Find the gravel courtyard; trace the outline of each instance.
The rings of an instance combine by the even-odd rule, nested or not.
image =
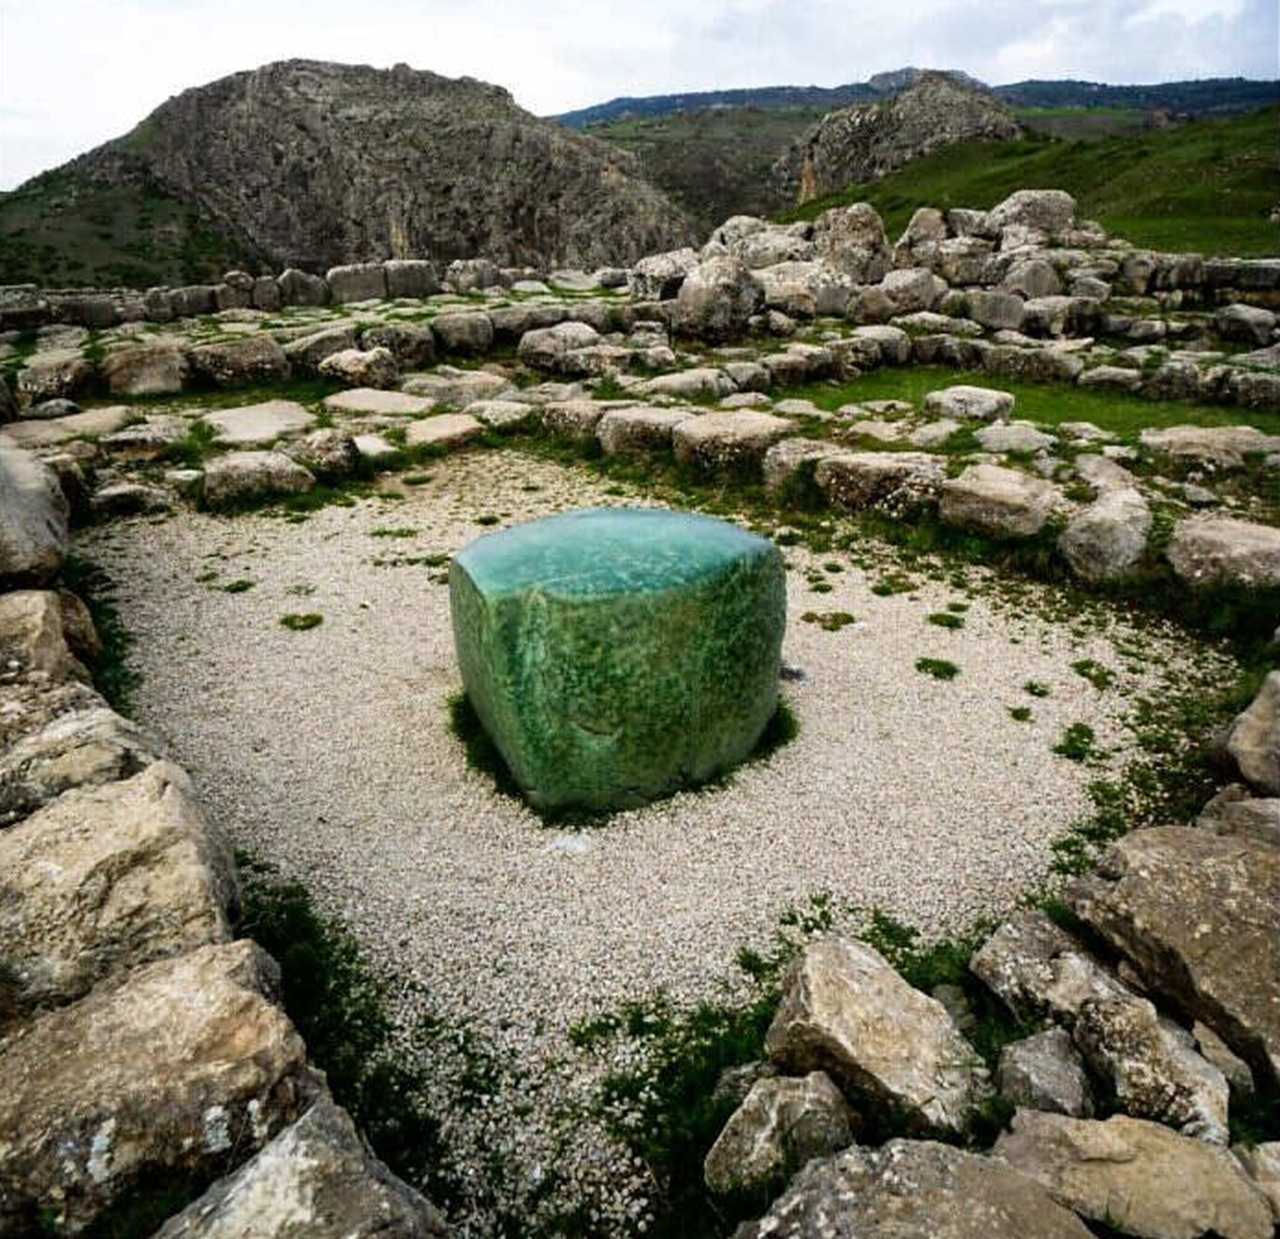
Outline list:
[[[195,776],[208,811],[236,845],[305,882],[323,911],[345,919],[378,967],[418,986],[436,1016],[465,1022],[504,1058],[528,1067],[532,1113],[515,1123],[501,1101],[489,1121],[535,1149],[551,1129],[552,1080],[579,1077],[563,1037],[570,1025],[663,986],[680,1000],[707,996],[731,973],[738,948],[767,941],[783,911],[819,892],[882,909],[929,933],[956,930],[1008,908],[1048,872],[1051,843],[1088,811],[1092,767],[1052,752],[1070,724],[1087,723],[1114,765],[1131,742],[1124,714],[1205,656],[1116,617],[1048,620],[1037,606],[1011,606],[979,570],[969,569],[969,588],[919,575],[912,590],[878,596],[870,587],[894,566],[882,548],[880,567],[854,566],[859,554],[787,548],[790,613],[783,660],[798,673],[782,689],[800,724],[795,741],[710,790],[688,793],[579,833],[549,828],[470,769],[448,725],[447,700],[459,690],[449,621],[446,556],[490,529],[573,507],[645,501],[583,472],[509,452],[458,455],[432,464],[430,480],[293,521],[267,513],[228,518],[181,512],[165,519],[124,521],[82,536],[79,550],[111,573],[141,679],[135,714]],[[616,1198],[608,1211],[622,1216],[643,1208],[642,1190],[610,1166],[608,1149],[579,1150]],[[1116,673],[1113,685],[1100,689],[1071,666],[1088,658]],[[961,673],[944,682],[914,668],[919,657],[951,660]],[[303,632],[282,626],[282,615],[315,613],[323,622]],[[831,631],[804,615],[852,613],[857,621]],[[950,630],[926,619],[951,607],[964,626]]]

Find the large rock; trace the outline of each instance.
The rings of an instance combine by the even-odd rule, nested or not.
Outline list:
[[[1010,291],[973,289],[966,294],[968,316],[982,326],[996,330],[1017,330],[1021,328],[1025,312],[1023,298]]]
[[[188,383],[191,369],[185,349],[176,340],[131,346],[114,352],[102,362],[102,373],[111,394],[132,396],[145,395],[176,394],[184,390]]]
[[[383,263],[388,298],[394,299],[424,299],[440,292],[442,287],[438,270],[432,261],[419,259],[394,259]]]
[[[596,435],[602,451],[607,456],[670,450],[674,428],[697,414],[687,409],[662,409],[637,406],[611,409],[604,414],[597,426]]]
[[[1186,1012],[1202,1021],[1256,1069],[1280,1081],[1280,852],[1246,837],[1224,837],[1189,828],[1165,827],[1138,831],[1117,842],[1094,876],[1081,881],[1070,894],[1072,906],[1085,923],[1127,957],[1153,992],[1169,995]]]
[[[481,370],[465,370],[442,365],[434,373],[408,376],[402,385],[402,392],[414,397],[427,397],[434,406],[446,405],[462,411],[473,401],[505,397],[514,390],[510,380],[500,375]],[[354,404],[337,406],[338,397],[331,397],[325,402],[332,407],[359,407]]]
[[[720,1194],[760,1192],[789,1177],[813,1159],[833,1154],[853,1143],[853,1115],[839,1090],[823,1072],[818,1071],[801,1078],[772,1077],[757,1081],[726,1124],[704,1160],[704,1178],[711,1191]]]
[[[1232,784],[1222,790],[1205,807],[1196,823],[1198,828],[1220,835],[1242,835],[1280,848],[1280,798],[1253,798],[1248,789],[1238,784]]]
[[[814,223],[814,239],[816,256],[825,264],[860,284],[878,284],[892,266],[892,248],[888,242],[880,216],[869,203],[856,203],[848,207],[832,209],[822,213]]]
[[[1061,239],[1074,225],[1077,202],[1066,191],[1051,189],[1025,189],[1016,191],[988,212],[983,226],[987,230],[999,234],[1010,227],[1018,227],[1033,230],[1042,234],[1049,240]]]
[[[675,298],[686,277],[699,265],[699,254],[693,249],[688,247],[644,257],[636,262],[628,277],[628,286],[633,298],[642,301],[661,301]]]
[[[164,1223],[153,1239],[373,1239],[443,1239],[448,1230],[440,1213],[424,1197],[397,1178],[368,1149],[348,1115],[327,1097],[320,1097],[298,1121],[285,1129],[234,1174],[215,1183],[204,1195]]]
[[[1141,565],[1153,520],[1149,504],[1136,488],[1128,487],[1108,491],[1072,517],[1059,539],[1059,546],[1077,575],[1091,582],[1118,580],[1133,574]]]
[[[60,570],[65,554],[68,534],[69,507],[55,473],[29,453],[0,443],[0,589],[20,584],[45,584]]]
[[[721,256],[704,261],[687,274],[677,295],[670,325],[676,333],[713,342],[728,341],[745,333],[748,321],[763,303],[764,293],[759,282],[740,259]]]
[[[1223,585],[1280,587],[1280,529],[1228,517],[1205,515],[1181,521],[1175,527],[1167,552],[1169,563],[1178,577],[1194,589]]]
[[[1266,1199],[1228,1151],[1180,1136],[1160,1125],[1119,1115],[1101,1122],[1023,1110],[1014,1117],[1012,1131],[999,1137],[992,1156],[1041,1183],[1052,1196],[1084,1216],[1122,1233],[1149,1239],[1197,1239],[1210,1233],[1225,1239],[1273,1239],[1272,1216]]]
[[[941,486],[940,515],[944,523],[996,537],[1029,537],[1038,533],[1062,504],[1062,493],[1053,484],[1017,471],[993,465],[981,464],[968,466],[959,477],[944,481]]]
[[[56,398],[76,399],[91,389],[96,377],[95,367],[78,349],[55,349],[35,354],[19,374],[17,381],[17,395],[19,406],[26,407]]]
[[[419,368],[431,365],[435,359],[435,338],[430,326],[425,323],[399,322],[392,321],[365,328],[360,335],[361,345],[366,350],[386,349],[391,353],[397,365],[403,368]]]
[[[1260,455],[1280,451],[1280,436],[1266,434],[1248,425],[1207,427],[1185,425],[1161,429],[1149,429],[1141,431],[1141,443],[1157,452],[1198,464],[1230,469],[1243,468],[1247,454]]]
[[[337,304],[385,299],[388,294],[386,273],[381,263],[356,263],[336,266],[328,271],[325,278],[332,303]]]
[[[519,340],[518,355],[522,363],[532,368],[556,374],[574,374],[580,371],[570,360],[572,354],[577,350],[594,346],[600,342],[600,335],[595,329],[584,323],[570,321],[526,331]]]
[[[975,440],[984,451],[992,453],[1022,453],[1029,454],[1048,451],[1057,445],[1057,437],[1040,430],[1027,421],[1014,421],[983,427],[975,432]]]
[[[219,342],[197,345],[189,353],[192,369],[197,376],[219,387],[228,387],[267,384],[289,378],[290,366],[280,345],[270,336],[260,334]]]
[[[203,489],[204,503],[211,508],[224,508],[273,496],[302,493],[315,488],[315,477],[307,469],[280,451],[246,451],[230,453],[213,458],[206,466]]]
[[[156,759],[155,746],[133,725],[108,708],[94,704],[62,714],[22,736],[0,754],[0,829],[45,805],[70,788],[95,786],[130,778]]]
[[[1075,1117],[1092,1117],[1093,1097],[1084,1064],[1070,1034],[1063,1029],[1055,1027],[1002,1047],[996,1078],[1000,1092],[1018,1107],[1058,1113]]]
[[[12,1234],[37,1234],[38,1219],[71,1234],[83,1229],[109,1206],[128,1198],[143,1180],[186,1174],[211,1181],[231,1163],[249,1156],[301,1113],[317,1091],[300,1038],[274,1000],[279,974],[275,964],[252,942],[209,946],[135,970],[118,986],[100,986],[78,1003],[38,1016],[0,1044],[0,1228]]]
[[[1260,347],[1270,345],[1277,321],[1276,315],[1269,310],[1244,304],[1235,303],[1219,309],[1214,316],[1214,327],[1224,339],[1246,343]]]
[[[321,375],[353,388],[389,389],[395,387],[399,380],[399,369],[394,355],[386,347],[375,347],[367,350],[347,349],[330,354],[319,363],[318,370]]]
[[[61,1005],[79,998],[102,979],[162,957],[228,939],[227,910],[234,896],[235,880],[229,853],[212,834],[183,771],[158,761],[130,779],[93,788],[69,790],[24,821],[0,833],[0,955],[6,960],[12,1001],[19,1008]]]
[[[915,312],[932,310],[946,291],[946,283],[926,268],[907,268],[890,271],[881,282],[880,287],[893,306],[895,315],[908,315]]]
[[[21,674],[37,673],[49,682],[56,683],[71,678],[89,681],[89,673],[70,645],[67,610],[62,595],[46,590],[15,590],[0,595],[0,667]]]
[[[987,1092],[986,1071],[941,1004],[909,986],[872,947],[832,936],[812,941],[787,976],[783,999],[765,1038],[771,1058],[786,1070],[801,1072],[825,1070],[849,1096],[877,1108],[901,1114],[918,1131],[963,1134]]]
[[[1179,1129],[1185,1135],[1224,1146],[1229,1142],[1227,1122],[1229,1091],[1225,1075],[1196,1052],[1191,1034],[1158,1015],[1152,1002],[1138,998],[1090,1000],[1081,1005],[1072,1033],[1092,1070],[1105,1081],[1119,1108],[1130,1116],[1162,1122]]]
[[[480,420],[468,413],[447,414],[438,414],[412,422],[406,431],[405,446],[410,449],[431,448],[444,451],[467,444],[480,436],[484,431],[484,425]]]
[[[761,1220],[740,1227],[733,1239],[903,1239],[1091,1239],[1089,1229],[1032,1179],[997,1161],[943,1144],[896,1139],[877,1149],[855,1147],[830,1159],[809,1163]]]
[[[1254,700],[1235,720],[1228,738],[1228,749],[1246,779],[1255,787],[1273,796],[1280,796],[1280,672],[1269,673]]]
[[[925,410],[940,417],[989,421],[1003,420],[1014,410],[1015,397],[1011,394],[1000,390],[967,385],[955,385],[927,393],[925,397]]]
[[[676,461],[695,464],[710,471],[745,469],[758,470],[766,451],[794,428],[794,422],[764,412],[745,409],[725,412],[714,412],[686,419],[673,427],[672,438]]]
[[[432,328],[441,351],[447,354],[462,356],[482,355],[488,352],[493,345],[494,335],[493,325],[487,314],[479,312],[449,312],[437,316],[432,322]]]
[[[709,778],[747,757],[775,711],[786,594],[781,556],[772,544],[718,520],[651,509],[597,509],[541,520],[481,539],[455,556],[450,573],[451,608],[458,659],[470,701],[529,801],[540,808],[575,804],[601,809],[633,806]]]
[[[284,353],[291,366],[307,372],[315,372],[323,361],[330,356],[357,347],[357,337],[356,328],[348,323],[322,329],[296,338],[284,346]]]
[[[909,515],[935,502],[944,476],[942,458],[923,452],[843,452],[828,454],[816,464],[814,475],[817,486],[834,506],[855,511],[877,508],[899,515]]]

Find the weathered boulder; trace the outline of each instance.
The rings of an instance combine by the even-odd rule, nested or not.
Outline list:
[[[386,273],[382,263],[357,263],[337,266],[328,270],[325,278],[332,302],[336,304],[385,299],[388,294]]]
[[[487,314],[480,312],[452,312],[438,315],[432,322],[432,327],[441,351],[451,355],[466,356],[486,354],[491,348],[494,340],[493,325]]]
[[[1030,910],[1017,913],[999,927],[973,956],[970,970],[991,989],[1019,1019],[1029,1022],[1049,1017],[1070,1028],[1084,1003],[1092,999],[1124,999],[1130,992],[1096,962],[1079,941],[1051,921],[1042,911]]]
[[[673,251],[648,256],[639,260],[632,269],[628,277],[628,286],[633,299],[641,301],[663,301],[675,298],[687,275],[696,268],[700,261],[698,252],[691,248],[687,247]]]
[[[987,373],[1031,382],[1060,383],[1073,383],[1085,367],[1083,361],[1073,353],[1052,347],[1032,348],[1011,344],[989,344],[974,342],[983,346],[979,354],[982,369]]]
[[[329,295],[329,288],[324,278],[291,267],[285,269],[277,278],[277,285],[280,292],[282,304],[286,306],[322,306],[328,303]]]
[[[1198,828],[1220,835],[1241,835],[1280,847],[1280,798],[1254,798],[1243,785],[1232,784],[1222,790],[1205,807],[1196,823]]]
[[[312,432],[299,441],[290,445],[285,449],[288,455],[320,480],[328,483],[352,477],[360,467],[361,455],[352,435],[336,428],[326,427]]]
[[[772,494],[781,493],[791,484],[805,474],[812,478],[816,465],[825,457],[840,454],[842,449],[828,441],[794,437],[783,439],[771,446],[763,458],[762,467],[763,478],[766,490]]]
[[[102,362],[102,373],[110,393],[114,395],[149,395],[178,393],[184,390],[189,380],[190,366],[185,349],[175,340],[131,346],[112,353]]]
[[[287,378],[290,373],[289,363],[280,345],[268,335],[258,334],[225,341],[196,345],[189,354],[192,369],[195,375],[220,387],[230,387],[273,382]]]
[[[75,399],[90,390],[96,378],[96,369],[78,348],[54,349],[33,355],[18,375],[16,388],[19,407],[25,407],[53,398]]]
[[[53,471],[26,451],[0,444],[0,589],[22,584],[42,584],[52,579],[60,569],[65,555],[68,535],[69,505]]]
[[[132,724],[104,706],[92,705],[60,715],[20,738],[0,755],[0,829],[53,801],[69,788],[95,786],[133,777],[157,758],[155,746]]]
[[[1052,1196],[1085,1217],[1141,1239],[1197,1239],[1211,1233],[1225,1239],[1270,1239],[1273,1233],[1271,1211],[1264,1196],[1227,1150],[1177,1135],[1164,1126],[1119,1115],[1101,1122],[1022,1110],[1013,1119],[1012,1131],[999,1137],[992,1156],[1040,1183]]]
[[[388,296],[392,299],[422,299],[439,293],[442,287],[438,271],[434,263],[427,260],[395,259],[383,263]]]
[[[1124,954],[1153,992],[1169,995],[1181,1009],[1202,1021],[1257,1070],[1280,1080],[1280,852],[1245,837],[1224,837],[1181,826],[1138,830],[1117,842],[1093,876],[1078,883],[1070,894],[1071,905],[1086,924]]]
[[[229,852],[211,832],[184,772],[166,762],[155,762],[130,779],[91,788],[69,790],[24,821],[0,833],[0,952],[9,967],[10,999],[19,1009],[60,1005],[74,1001],[103,979],[157,959],[229,938],[227,910],[234,898],[235,878]]]
[[[522,363],[532,368],[556,374],[578,373],[579,369],[568,360],[574,351],[598,345],[601,337],[595,329],[584,323],[570,321],[528,330],[520,338],[518,355]]]
[[[1228,738],[1227,746],[1245,778],[1255,787],[1273,796],[1280,795],[1280,671],[1268,674],[1254,700],[1235,720]]]
[[[1028,304],[1034,300],[1056,296],[1061,293],[1062,287],[1055,268],[1044,259],[1032,258],[1014,263],[1005,275],[1000,286],[1004,292],[1021,296]],[[1024,317],[1027,308],[1024,304]]]
[[[1050,450],[1057,445],[1057,437],[1040,430],[1027,421],[1015,421],[982,427],[975,434],[975,439],[984,451],[995,453],[1035,453]]]
[[[772,1077],[757,1081],[721,1131],[704,1161],[704,1177],[709,1189],[719,1194],[762,1191],[791,1176],[814,1158],[829,1156],[852,1144],[854,1116],[840,1091],[823,1072],[815,1071],[802,1078]]]
[[[695,367],[687,370],[679,370],[657,376],[644,382],[637,390],[642,395],[667,396],[676,399],[696,399],[704,397],[721,397],[731,394],[735,386],[724,370],[708,367]]]
[[[759,282],[739,258],[719,257],[702,262],[688,273],[677,294],[671,320],[672,329],[677,333],[713,342],[727,341],[745,333],[749,318],[758,311],[764,299],[764,292]]]
[[[787,975],[783,999],[765,1038],[770,1057],[786,1070],[801,1072],[825,1070],[849,1096],[877,1108],[899,1112],[919,1131],[963,1133],[987,1093],[986,1071],[941,1004],[909,986],[872,947],[832,936],[812,941]]]
[[[1015,404],[1015,397],[1011,394],[1000,390],[964,385],[957,385],[927,393],[924,401],[926,410],[935,416],[990,421],[1001,420],[1011,413]]]
[[[209,285],[191,285],[172,289],[169,295],[174,316],[180,319],[213,314],[217,309],[217,301],[214,287]]]
[[[996,290],[972,289],[966,295],[967,310],[969,317],[983,326],[995,330],[1017,330],[1021,328],[1025,311],[1023,298],[1012,292]]]
[[[399,380],[399,371],[395,357],[388,348],[375,347],[367,350],[348,349],[330,354],[319,363],[318,370],[320,374],[354,388],[390,389],[395,387]]]
[[[1204,515],[1181,521],[1175,527],[1167,552],[1169,563],[1178,577],[1194,589],[1218,585],[1280,586],[1280,529],[1228,517]]]
[[[394,1176],[370,1151],[346,1113],[324,1095],[295,1123],[286,1128],[235,1173],[215,1183],[204,1195],[167,1221],[153,1239],[231,1239],[242,1236],[257,1239],[351,1239],[376,1235],[380,1239],[443,1239],[448,1232],[442,1215],[423,1196]]]
[[[1214,317],[1214,328],[1224,339],[1246,343],[1261,347],[1270,345],[1277,321],[1276,315],[1269,310],[1245,304],[1234,303],[1218,310]]]
[[[70,646],[63,596],[49,590],[15,590],[0,595],[0,666],[23,673],[39,673],[55,684],[69,678],[89,681],[89,673]]]
[[[316,479],[307,469],[280,451],[244,451],[230,453],[210,459],[205,470],[203,496],[205,504],[211,508],[221,508],[276,495],[303,493],[314,488]]]
[[[938,303],[946,291],[946,283],[927,268],[904,268],[888,272],[880,283],[880,287],[894,307],[894,313],[900,315],[932,310]]]
[[[814,475],[817,486],[834,506],[854,511],[878,508],[905,515],[935,502],[944,476],[942,458],[921,452],[843,452],[827,455],[816,464]]]
[[[210,1181],[265,1143],[302,1112],[318,1089],[306,1064],[304,1044],[274,1000],[279,976],[275,963],[250,941],[206,947],[134,970],[119,985],[102,985],[76,1004],[42,1014],[0,1042],[0,1073],[7,1085],[0,1093],[0,1228],[15,1234],[35,1233],[38,1216],[71,1234],[83,1229],[106,1208],[126,1198],[144,1178],[184,1172]]]
[[[595,439],[597,427],[609,406],[602,402],[584,399],[550,403],[544,406],[542,414],[544,427],[551,433],[559,437],[585,442]]]
[[[761,1220],[740,1226],[733,1239],[873,1239],[1089,1239],[1091,1234],[1070,1210],[1057,1203],[1038,1183],[1001,1162],[938,1143],[896,1139],[875,1150],[855,1146],[834,1157],[809,1163]]]
[[[400,367],[417,368],[431,365],[435,359],[435,337],[427,323],[387,322],[366,328],[360,334],[361,347],[368,351],[383,348],[389,350]]]
[[[747,468],[758,470],[767,450],[795,427],[790,420],[759,411],[745,409],[732,411],[708,413],[682,421],[673,428],[672,439],[676,461],[695,464],[712,472]]]
[[[274,312],[280,309],[283,303],[279,286],[274,278],[267,276],[260,276],[254,279],[251,295],[251,303],[254,308],[269,312]]]
[[[479,291],[489,288],[504,287],[510,282],[495,262],[488,258],[455,259],[446,267],[445,282],[447,289],[462,294]]]
[[[1077,575],[1091,582],[1117,580],[1131,574],[1141,563],[1153,521],[1150,505],[1135,487],[1107,490],[1094,502],[1071,517],[1057,543]]]
[[[1091,1117],[1093,1110],[1092,1093],[1084,1064],[1070,1034],[1064,1029],[1056,1027],[1009,1044],[1002,1048],[997,1073],[999,1091],[1018,1107],[1057,1113],[1077,1117]]]
[[[1074,225],[1077,204],[1073,197],[1064,191],[1052,189],[1025,189],[1014,192],[986,214],[984,229],[997,233],[1014,226],[1031,229],[1041,233],[1049,240],[1061,239]]]
[[[202,420],[215,431],[216,440],[223,445],[242,447],[270,445],[280,438],[290,436],[309,429],[315,423],[315,417],[303,405],[287,400],[271,400],[258,404],[213,411],[205,414]]]
[[[341,324],[322,329],[296,338],[284,346],[283,351],[291,366],[304,371],[315,372],[323,361],[329,356],[357,347],[357,335],[355,327],[349,324]]]
[[[1228,1144],[1227,1114],[1230,1093],[1224,1074],[1196,1052],[1191,1035],[1168,1020],[1160,1018],[1149,1000],[1134,998],[1088,1000],[1081,1006],[1072,1032],[1075,1042],[1096,1074],[1105,1080],[1120,1109],[1131,1116],[1162,1122],[1179,1129],[1184,1135],[1220,1145]]]
[[[514,429],[526,426],[538,418],[539,408],[537,404],[528,401],[506,400],[481,400],[468,404],[467,413],[488,427],[502,429]]]
[[[518,343],[526,333],[553,326],[566,320],[570,315],[570,309],[564,305],[535,303],[531,302],[493,308],[487,311],[493,327],[495,343],[503,344]]]
[[[1253,1181],[1270,1203],[1275,1220],[1280,1225],[1280,1142],[1271,1141],[1258,1144],[1252,1147],[1237,1146],[1233,1152]]]
[[[408,376],[402,384],[402,390],[407,396],[428,398],[432,405],[446,405],[461,410],[474,400],[501,398],[513,389],[510,380],[500,375],[481,370],[467,370],[441,365],[433,373]],[[336,403],[342,397],[331,397],[325,403],[338,408]],[[422,411],[423,406],[419,405],[416,411]]]
[[[980,464],[967,467],[960,476],[942,482],[939,512],[944,523],[997,537],[1028,537],[1039,533],[1062,503],[1061,491],[1053,484],[1017,471],[993,465]]]
[[[453,557],[450,574],[451,613],[462,680],[473,707],[529,801],[540,808],[576,804],[596,808],[631,807],[711,777],[747,757],[776,709],[786,585],[781,557],[774,545],[718,520],[654,509],[593,509],[532,522],[477,541]]]
[[[1210,427],[1186,426],[1143,430],[1140,437],[1143,445],[1157,452],[1195,463],[1229,469],[1243,468],[1248,454],[1260,455],[1280,451],[1280,436],[1265,434],[1250,425]]]

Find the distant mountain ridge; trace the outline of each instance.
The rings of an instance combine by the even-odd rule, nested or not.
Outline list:
[[[1011,106],[1019,108],[1099,107],[1162,110],[1199,115],[1249,111],[1280,102],[1280,81],[1256,81],[1237,77],[1179,81],[1149,85],[1114,85],[1073,80],[1031,80],[989,87],[959,70],[948,74],[987,91]],[[873,76],[869,81],[829,87],[787,85],[636,97],[622,97],[551,118],[572,129],[632,117],[654,117],[709,108],[748,107],[766,110],[819,106],[831,111],[859,103],[878,102],[910,85],[922,70],[909,67]]]

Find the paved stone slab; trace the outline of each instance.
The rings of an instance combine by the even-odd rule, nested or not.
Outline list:
[[[241,447],[266,446],[285,436],[310,429],[315,420],[315,416],[294,401],[272,400],[260,404],[216,411],[204,415],[203,420],[217,431],[217,442]]]
[[[432,399],[398,392],[366,388],[357,388],[327,397],[324,402],[326,408],[334,411],[377,414],[417,415],[430,411]]]

